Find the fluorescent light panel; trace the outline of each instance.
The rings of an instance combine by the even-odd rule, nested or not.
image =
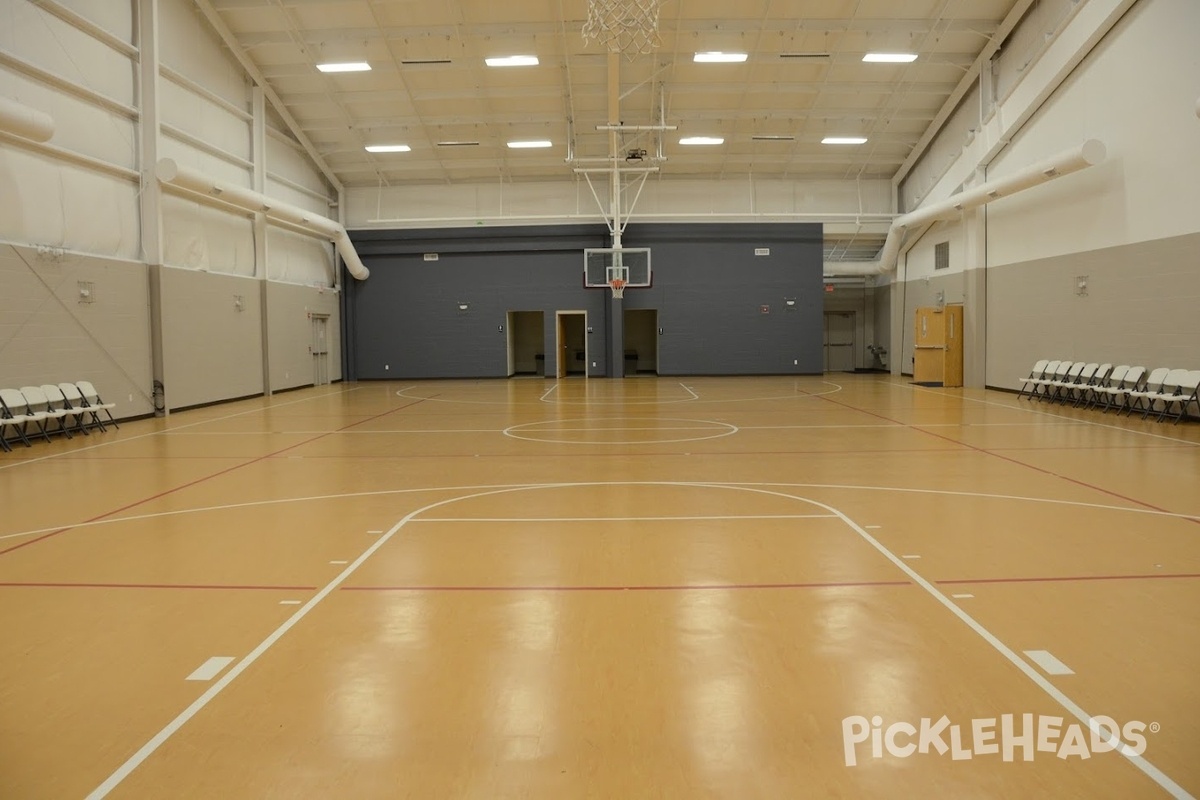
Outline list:
[[[863,144],[869,141],[864,137],[846,137],[830,136],[822,139],[821,144],[839,144],[852,145]]]
[[[748,57],[746,53],[736,53],[732,52],[728,53],[719,51],[710,51],[706,52],[695,52],[693,61],[701,63],[738,63],[745,62]]]
[[[492,67],[534,66],[539,64],[539,60],[537,56],[531,55],[514,55],[510,56],[485,58],[485,62],[487,66]]]
[[[365,62],[343,62],[339,63],[331,63],[317,64],[317,69],[324,73],[357,72],[370,71],[371,67],[369,63]]]
[[[404,144],[394,144],[390,145],[369,145],[365,147],[366,151],[374,153],[409,152],[411,147]]]
[[[861,59],[865,62],[882,63],[911,63],[917,59],[917,54],[907,53],[868,53]]]
[[[682,145],[722,145],[725,139],[718,137],[694,136],[681,138],[678,142]]]
[[[514,149],[548,148],[552,146],[551,142],[547,140],[530,140],[528,141],[511,141],[507,143],[507,147]]]

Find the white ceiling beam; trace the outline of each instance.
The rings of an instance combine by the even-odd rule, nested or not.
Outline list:
[[[299,123],[294,119],[287,106],[276,92],[262,72],[238,42],[237,38],[220,16],[209,0],[194,0],[196,5],[242,67],[261,89],[276,111],[308,155],[336,191],[341,192],[343,186],[337,175],[329,166],[321,155],[308,139]]]

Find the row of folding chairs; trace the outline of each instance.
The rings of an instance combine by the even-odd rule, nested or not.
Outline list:
[[[1044,360],[1038,360],[1023,381],[1018,398],[1024,397],[1031,401],[1068,403],[1076,407],[1103,408],[1104,414],[1111,410],[1129,415],[1140,411],[1143,419],[1153,416],[1159,421],[1171,419],[1176,423],[1188,416],[1192,405],[1200,402],[1200,370],[1157,368],[1147,373],[1146,368],[1139,366]]]
[[[90,382],[80,381],[76,383],[47,384],[40,386],[25,386],[18,389],[0,389],[0,450],[11,451],[11,443],[20,442],[31,447],[30,437],[40,436],[50,442],[50,434],[60,434],[72,439],[75,432],[90,435],[90,430],[106,431],[109,424],[120,428],[111,412],[116,404],[104,402]]]

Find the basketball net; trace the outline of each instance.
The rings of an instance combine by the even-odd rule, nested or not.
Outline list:
[[[604,44],[609,51],[624,53],[631,61],[635,56],[647,54],[661,46],[662,42],[658,32],[658,22],[661,0],[589,0],[589,14],[582,31],[585,44],[594,39]]]
[[[623,298],[623,292],[627,281],[619,279],[615,279],[608,282],[612,291],[612,297],[615,299],[619,299]]]

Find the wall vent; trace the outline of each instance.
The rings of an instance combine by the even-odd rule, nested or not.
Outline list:
[[[940,270],[948,269],[950,265],[949,254],[949,242],[936,243],[934,249],[934,270]]]

